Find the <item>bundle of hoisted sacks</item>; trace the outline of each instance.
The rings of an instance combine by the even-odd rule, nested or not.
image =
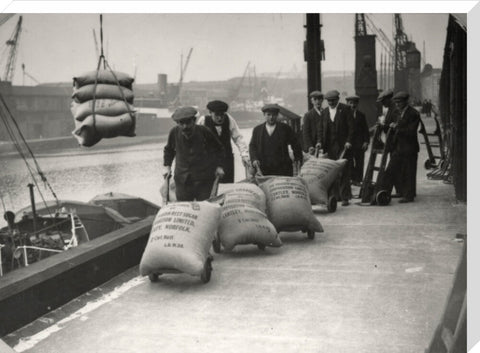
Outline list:
[[[161,273],[165,270],[175,270],[193,275],[202,275],[212,242],[217,238],[221,243],[225,251],[230,251],[238,244],[254,244],[263,250],[266,246],[277,247],[282,245],[279,232],[307,231],[312,233],[323,232],[323,227],[313,213],[312,204],[328,202],[327,191],[346,164],[346,160],[333,161],[325,158],[312,158],[301,168],[308,182],[302,177],[266,176],[247,181],[235,183],[224,193],[222,202],[216,203],[206,201],[198,202],[171,202],[162,207],[155,218],[149,238],[140,263],[140,274],[144,276]]]
[[[134,96],[132,86],[134,79],[125,73],[107,70],[101,70],[97,71],[92,71],[73,78],[74,88],[72,97],[71,110],[74,118],[75,126],[75,130],[71,133],[78,141],[80,145],[88,147],[92,146],[99,142],[102,138],[111,138],[121,136],[126,136],[131,137],[135,136],[135,127],[136,119],[135,110],[133,103]]]

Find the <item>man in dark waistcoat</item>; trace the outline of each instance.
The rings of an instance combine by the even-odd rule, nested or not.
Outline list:
[[[256,126],[253,130],[251,140],[249,146],[250,157],[253,167],[261,171],[263,175],[272,175],[293,176],[293,168],[292,161],[289,154],[288,146],[291,146],[294,156],[295,161],[303,163],[303,155],[301,147],[296,137],[292,128],[288,125],[283,123],[277,122],[279,111],[278,105],[274,104],[267,104],[262,109],[266,122]]]
[[[368,148],[370,139],[370,135],[365,115],[364,113],[358,110],[359,96],[353,95],[345,98],[352,111],[352,115],[354,123],[354,131],[352,139],[352,154],[351,177],[353,184],[359,186],[363,179],[364,163],[365,152]]]
[[[323,110],[321,116],[321,121],[318,125],[317,134],[318,141],[316,146],[328,154],[329,159],[337,160],[341,157],[341,153],[345,150],[343,158],[349,161],[341,174],[336,190],[337,197],[342,200],[342,206],[348,206],[351,198],[350,171],[349,165],[352,157],[351,146],[352,148],[353,129],[354,131],[353,119],[351,110],[345,105],[339,102],[339,92],[336,90],[326,92],[325,97],[328,103],[328,107]]]
[[[167,171],[166,175],[171,173],[171,168],[174,158],[175,162],[174,180],[175,180],[177,201],[202,201],[209,198],[213,185],[216,176],[223,177],[224,173],[223,167],[223,163],[225,159],[225,150],[223,145],[213,133],[206,127],[195,124],[197,110],[192,107],[181,107],[176,110],[171,118],[178,124],[170,130],[166,146],[164,148],[164,165]]]
[[[224,146],[226,155],[224,165],[225,176],[221,180],[222,183],[234,183],[234,158],[231,141],[232,139],[239,150],[244,166],[248,167],[250,164],[248,152],[248,148],[245,142],[237,124],[233,117],[227,113],[228,108],[228,104],[219,100],[215,100],[207,103],[207,108],[211,114],[198,118],[197,125],[203,125],[210,129],[214,135],[216,135]]]
[[[390,161],[386,170],[386,176],[387,190],[391,191],[394,184],[400,186],[400,190],[403,197],[399,201],[400,203],[413,202],[416,192],[416,175],[418,154],[419,150],[418,133],[418,128],[420,121],[420,115],[417,110],[412,107],[408,104],[409,94],[405,92],[398,92],[393,98],[394,102],[399,113],[399,118],[397,122],[392,122],[389,126],[393,128],[392,149]]]
[[[318,91],[312,91],[309,96],[312,104],[313,108],[304,115],[303,122],[302,134],[303,138],[303,147],[304,151],[309,153],[313,155],[315,150],[315,145],[317,141],[317,127],[321,117],[322,104],[324,96],[322,92]]]

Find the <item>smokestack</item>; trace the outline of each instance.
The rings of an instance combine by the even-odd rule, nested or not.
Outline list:
[[[163,97],[167,95],[167,75],[165,74],[158,74],[157,78],[157,82],[160,96]]]

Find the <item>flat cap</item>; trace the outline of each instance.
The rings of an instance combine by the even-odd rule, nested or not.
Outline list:
[[[172,119],[177,122],[183,119],[191,118],[196,116],[198,112],[195,108],[191,107],[180,107],[175,110],[175,111],[172,116]]]
[[[360,97],[356,95],[350,95],[352,96],[347,96],[346,99],[346,101],[359,101],[360,99]]]
[[[318,97],[323,98],[324,96],[324,95],[321,91],[315,90],[316,91],[312,91],[309,95],[309,97]]]
[[[399,91],[393,96],[393,100],[408,100],[409,98],[409,94],[407,92],[403,91]]]
[[[279,106],[276,104],[266,104],[261,108],[262,112],[266,112],[268,111],[276,113],[278,113],[280,110]]]
[[[209,102],[206,107],[209,111],[217,113],[223,113],[227,111],[228,109],[228,104],[222,101],[218,100],[214,100]]]
[[[330,90],[332,91],[328,91],[325,95],[325,99],[328,100],[339,99],[340,93],[336,90]]]
[[[381,92],[378,97],[376,101],[378,102],[382,102],[385,99],[393,96],[393,90],[389,89],[386,90]]]

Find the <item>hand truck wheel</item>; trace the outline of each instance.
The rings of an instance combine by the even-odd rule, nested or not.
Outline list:
[[[258,243],[257,246],[259,250],[264,251],[265,251],[266,247],[266,246],[267,245],[263,244]]]
[[[330,196],[328,199],[327,208],[328,212],[332,213],[336,211],[337,207],[337,200],[335,196]]]
[[[212,267],[211,263],[213,259],[210,257],[208,257],[204,265],[204,269],[201,275],[201,279],[203,283],[207,283],[210,281],[211,275]]]
[[[424,168],[428,170],[432,168],[432,164],[430,160],[431,159],[426,159],[428,160],[425,160],[424,164]]]
[[[391,199],[391,197],[386,190],[382,190],[377,193],[375,198],[377,205],[384,206],[388,205],[390,203]]]
[[[313,240],[315,237],[315,231],[311,230],[307,230],[307,237],[309,240]]]
[[[159,281],[159,276],[162,274],[160,273],[152,273],[148,275],[150,282],[154,283]]]
[[[217,252],[217,254],[221,252],[221,244],[220,240],[216,237],[215,237],[212,243],[213,249],[216,254]]]

